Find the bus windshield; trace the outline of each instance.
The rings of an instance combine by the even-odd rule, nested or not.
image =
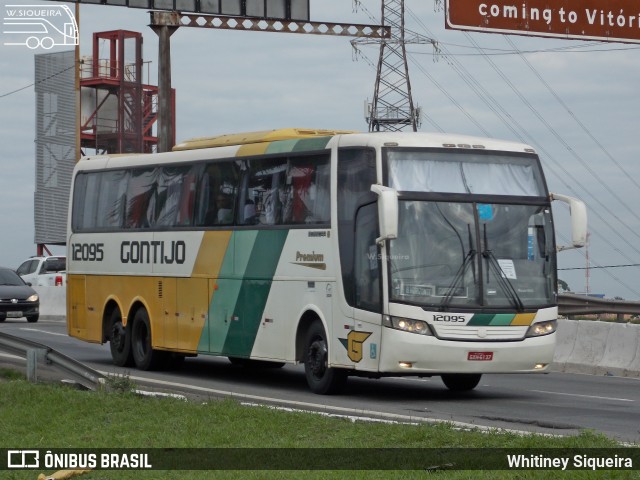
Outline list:
[[[390,242],[390,249],[391,301],[415,304],[444,311],[454,308],[502,308],[520,311],[554,304],[555,248],[552,235],[553,227],[540,166],[536,155],[478,150],[440,151],[429,149],[390,148],[386,150],[387,174],[388,185],[401,192],[398,238]],[[519,205],[515,197],[530,197],[525,205]],[[489,195],[496,203],[486,202]],[[451,201],[446,201],[446,194],[452,195]]]
[[[391,301],[415,304],[445,311],[455,308],[470,308],[485,307],[514,309],[521,312],[526,308],[537,308],[554,303],[554,287],[555,255],[553,249],[551,215],[547,206],[467,203],[406,200],[400,202],[398,238],[390,242],[390,251]]]
[[[493,152],[480,150],[440,151],[425,148],[417,149],[398,148],[386,150],[388,185],[398,191],[413,192],[440,192],[444,193],[525,196],[545,197],[545,187],[538,159],[534,154],[518,154],[507,152]]]

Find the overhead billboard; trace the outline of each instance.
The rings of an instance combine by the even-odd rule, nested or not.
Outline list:
[[[176,11],[184,13],[195,13],[221,15],[290,20],[309,21],[309,0],[69,0],[82,4],[97,4],[154,10]]]
[[[640,9],[636,0],[456,0],[446,0],[446,28],[462,30],[562,38],[568,39],[610,41],[626,43],[640,43]]]

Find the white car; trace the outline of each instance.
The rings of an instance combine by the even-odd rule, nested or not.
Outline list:
[[[32,257],[26,260],[17,268],[16,273],[21,276],[26,283],[33,286],[65,286],[66,282],[66,256],[47,256],[45,257]]]

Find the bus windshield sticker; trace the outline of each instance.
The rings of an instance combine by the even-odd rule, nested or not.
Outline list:
[[[504,277],[510,279],[517,279],[514,262],[510,259],[498,259],[498,263],[502,272]]]
[[[479,204],[478,207],[478,212],[480,220],[489,221],[493,219],[493,212],[492,205],[488,204]]]

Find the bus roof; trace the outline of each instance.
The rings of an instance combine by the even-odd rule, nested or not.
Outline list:
[[[358,133],[354,131],[333,130],[311,129],[288,128],[282,129],[222,135],[210,137],[200,137],[187,140],[173,147],[173,151],[178,151],[240,145],[271,142],[285,140],[291,140],[318,137],[328,137],[340,134],[345,134]]]

